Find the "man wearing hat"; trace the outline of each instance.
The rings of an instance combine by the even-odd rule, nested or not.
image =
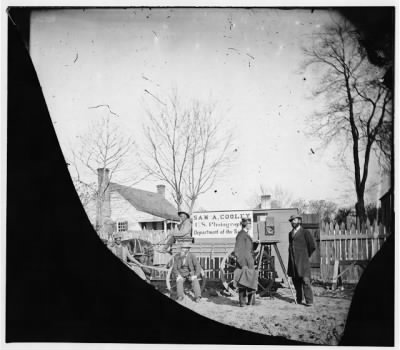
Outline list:
[[[297,303],[301,304],[303,300],[303,293],[305,300],[305,306],[312,306],[313,302],[313,294],[311,286],[311,272],[309,259],[316,248],[314,240],[310,232],[301,226],[302,217],[298,215],[292,215],[289,219],[293,228],[289,233],[289,251],[288,274],[292,279],[295,287]]]
[[[201,273],[201,267],[195,255],[190,252],[191,244],[190,242],[184,242],[180,248],[180,252],[174,256],[173,270],[175,277],[176,275],[178,301],[182,301],[184,298],[184,290],[183,285],[185,280],[190,280],[191,282],[195,297],[195,301],[198,302],[201,298],[201,291],[199,282],[198,278],[200,277]]]
[[[237,233],[234,251],[236,257],[237,265],[235,272],[235,279],[238,283],[239,295],[239,304],[242,308],[246,303],[245,299],[247,294],[247,305],[254,305],[255,301],[254,295],[257,288],[258,274],[254,267],[254,258],[253,243],[252,239],[248,233],[251,227],[251,223],[250,220],[243,218],[240,222],[242,229]],[[256,251],[258,251],[261,245],[259,245]]]
[[[104,237],[105,235],[106,239],[111,240],[112,238],[112,236],[115,230],[115,223],[111,218],[107,217],[106,217],[103,222],[102,232],[103,230],[104,234]]]
[[[191,235],[192,229],[192,225],[190,219],[190,215],[185,211],[180,211],[179,210],[178,215],[180,218],[180,224],[178,224],[178,230],[169,236],[165,245],[163,249],[164,252],[168,251],[169,249],[175,241],[176,238],[190,237]]]
[[[146,280],[146,277],[143,271],[140,267],[140,263],[131,255],[127,247],[121,243],[122,239],[122,234],[118,232],[113,235],[114,239],[114,244],[107,247],[117,256],[117,257],[131,268],[138,276],[144,280]],[[134,263],[132,264],[128,264],[128,261]]]

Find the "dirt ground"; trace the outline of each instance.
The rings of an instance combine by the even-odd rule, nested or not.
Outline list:
[[[296,305],[293,301],[289,288],[279,288],[272,299],[268,297],[261,298],[256,296],[256,306],[239,307],[237,297],[232,297],[215,288],[206,288],[203,293],[203,298],[199,303],[195,303],[189,294],[179,303],[204,316],[222,323],[250,331],[273,336],[281,336],[293,340],[326,345],[337,345],[343,333],[353,291],[349,289],[333,291],[317,286],[313,286],[314,304],[311,308],[303,305]]]

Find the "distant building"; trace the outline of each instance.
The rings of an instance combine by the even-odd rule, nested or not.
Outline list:
[[[99,193],[103,193],[103,199],[99,198],[91,204],[87,211],[90,220],[97,230],[101,232],[102,238],[107,238],[107,233],[114,231],[122,232],[126,231],[153,230],[169,230],[175,227],[179,220],[176,207],[165,198],[165,185],[157,185],[157,192],[152,192],[143,190],[114,183],[109,181],[109,169],[98,169],[98,173]],[[115,222],[115,226],[109,227],[111,221]]]

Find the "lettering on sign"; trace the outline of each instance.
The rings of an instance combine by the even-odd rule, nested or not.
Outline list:
[[[246,218],[252,220],[252,211],[237,211],[229,212],[226,211],[222,212],[195,212],[192,216],[193,221],[192,232],[193,237],[198,238],[234,238],[241,229],[240,223],[242,218]],[[252,224],[249,233],[251,237],[253,234]]]

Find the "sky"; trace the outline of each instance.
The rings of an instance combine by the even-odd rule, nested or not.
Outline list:
[[[146,107],[155,103],[154,98],[144,90],[162,99],[175,87],[184,102],[195,99],[216,101],[228,129],[234,132],[233,149],[237,149],[235,162],[216,182],[212,190],[200,197],[196,206],[210,210],[249,209],[249,201],[261,184],[268,187],[280,186],[292,194],[293,198],[333,200],[339,204],[352,205],[354,200],[344,202],[355,193],[348,173],[340,167],[334,167],[339,148],[335,145],[325,150],[318,147],[321,140],[310,138],[307,117],[322,107],[322,102],[310,98],[320,73],[316,68],[305,71],[300,70],[303,60],[302,47],[310,44],[314,33],[319,31],[337,15],[324,10],[234,9],[167,9],[132,8],[113,10],[56,10],[35,12],[32,17],[30,51],[63,152],[75,145],[76,136],[86,130],[90,122],[110,113],[104,108],[88,108],[102,104],[109,105],[124,132],[132,136],[139,145],[143,142],[142,125],[146,117]],[[135,187],[153,191],[159,182],[147,178]],[[373,170],[372,179],[377,177]]]

